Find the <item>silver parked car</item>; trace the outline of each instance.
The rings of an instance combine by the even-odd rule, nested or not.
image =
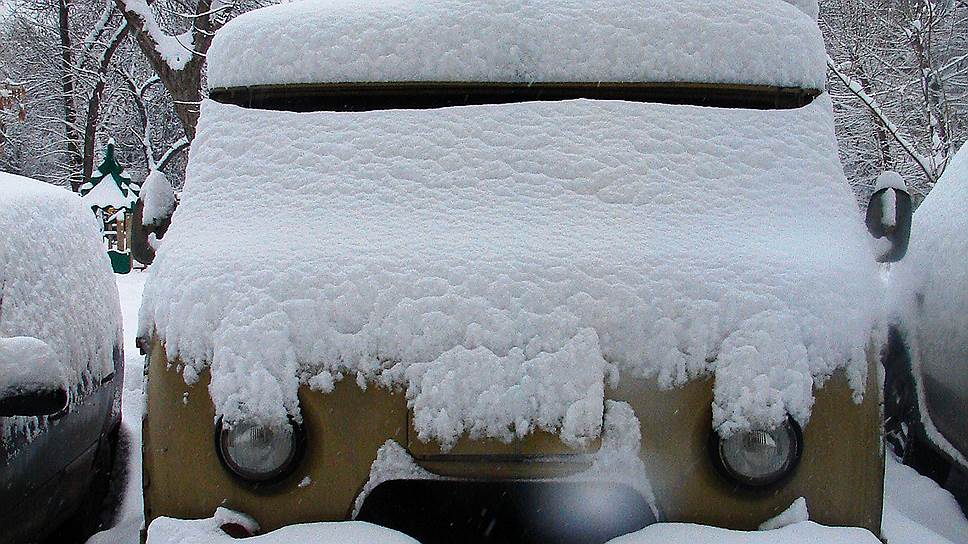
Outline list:
[[[956,496],[964,509],[968,510],[968,365],[968,215],[964,212],[968,204],[968,145],[954,158],[941,178],[914,214],[909,252],[892,273],[893,292],[897,298],[898,320],[892,330],[886,361],[886,425],[889,439],[907,463],[939,482]]]

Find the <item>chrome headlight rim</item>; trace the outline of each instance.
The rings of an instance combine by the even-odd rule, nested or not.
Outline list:
[[[302,425],[290,418],[288,423],[291,427],[292,442],[289,454],[281,465],[272,471],[264,473],[256,473],[239,466],[224,450],[224,439],[228,431],[223,425],[223,421],[220,416],[215,424],[214,442],[215,450],[220,463],[226,471],[236,480],[254,488],[276,485],[293,474],[303,458],[306,448],[306,434]]]
[[[724,457],[722,449],[725,442],[715,429],[710,433],[709,448],[710,458],[718,473],[729,482],[742,489],[750,491],[769,491],[786,483],[795,474],[803,455],[804,449],[803,431],[799,424],[791,417],[787,416],[787,420],[776,428],[785,430],[788,434],[792,447],[788,462],[782,471],[769,476],[761,477],[753,477],[741,473],[734,469]]]

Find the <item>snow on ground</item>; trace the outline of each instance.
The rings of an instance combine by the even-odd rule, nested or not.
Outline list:
[[[930,479],[917,473],[914,469],[902,464],[890,454],[887,459],[885,481],[885,500],[882,531],[889,544],[968,544],[968,522],[953,496]]]
[[[682,523],[656,524],[637,532],[614,539],[608,544],[880,544],[879,540],[866,529],[829,527],[808,521],[804,521],[778,529],[766,531],[750,532],[736,531],[707,526]]]
[[[121,303],[121,309],[124,326],[124,345],[125,363],[122,402],[122,422],[121,445],[115,470],[114,477],[122,479],[115,518],[113,528],[94,535],[87,544],[140,544],[140,529],[144,522],[142,493],[141,450],[141,429],[144,404],[144,360],[135,344],[138,312],[141,303],[146,273],[135,270],[126,275],[115,275]]]
[[[245,539],[244,542],[255,544],[314,544],[321,543],[344,544],[420,544],[402,533],[364,522],[349,521],[340,523],[325,522],[291,525],[266,534]],[[212,518],[197,520],[182,520],[162,517],[155,521],[148,531],[147,544],[232,544],[240,541],[226,535],[219,527],[227,523],[233,523],[251,530],[253,527],[248,517],[220,507]]]
[[[816,21],[817,0],[788,0],[800,9],[780,0],[504,0],[475,1],[459,0],[311,0],[277,5],[247,13],[230,21],[216,34],[208,55],[208,80],[210,87],[322,82],[455,81],[513,82],[696,82],[754,84],[823,89],[825,82],[825,49]]]
[[[890,458],[887,467],[883,531],[887,544],[963,544],[968,542],[968,523],[954,499],[930,480]],[[660,523],[631,534],[614,539],[608,544],[877,544],[881,541],[865,529],[849,527],[828,527],[803,519],[806,506],[795,502],[787,519],[776,518],[770,529],[748,532],[684,523]],[[286,544],[375,542],[401,544],[415,542],[408,537],[367,524],[347,522],[343,523],[317,523],[292,526],[252,539],[257,544]],[[181,520],[162,518],[150,527],[148,544],[228,544],[235,541],[217,530],[222,523],[236,523],[244,527],[254,527],[252,520],[243,515],[220,508],[211,518],[200,520]],[[413,472],[410,476],[429,477],[413,464]],[[398,456],[409,459],[405,451],[394,444]]]

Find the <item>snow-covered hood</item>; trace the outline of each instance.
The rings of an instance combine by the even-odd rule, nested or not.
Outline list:
[[[238,16],[218,32],[208,53],[208,81],[211,88],[257,85],[338,82],[449,81],[505,82],[682,82],[752,84],[817,89],[824,89],[826,72],[824,44],[815,20],[817,0],[388,0],[307,0],[267,7]]]
[[[77,195],[65,189],[21,176],[0,172],[0,310],[0,337],[34,337],[47,343],[58,360],[72,370],[69,380],[72,384],[93,382],[113,371],[113,347],[120,339],[121,321],[117,289],[95,216]]]
[[[141,316],[141,334],[157,332],[172,357],[181,355],[189,381],[210,364],[212,396],[219,415],[280,418],[298,411],[296,392],[300,382],[325,391],[343,375],[406,387],[421,437],[451,442],[462,432],[506,438],[542,427],[579,442],[599,432],[605,383],[624,374],[654,376],[667,388],[712,373],[716,378],[714,421],[725,430],[780,422],[788,411],[804,423],[812,405],[812,387],[836,369],[846,367],[856,391],[863,390],[866,345],[877,314],[873,252],[838,160],[829,99],[825,96],[798,110],[762,111],[588,100],[355,113],[298,113],[252,110],[205,101],[191,155],[183,197],[147,282]]]

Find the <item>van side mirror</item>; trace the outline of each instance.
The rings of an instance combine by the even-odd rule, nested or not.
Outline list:
[[[902,177],[895,172],[884,172],[878,177],[877,184],[869,202],[865,221],[868,230],[875,239],[875,249],[877,256],[877,262],[896,262],[903,258],[908,248],[913,211],[911,198]]]
[[[68,404],[67,370],[46,343],[38,339],[30,337],[0,338],[0,417],[52,415],[64,410]]]

